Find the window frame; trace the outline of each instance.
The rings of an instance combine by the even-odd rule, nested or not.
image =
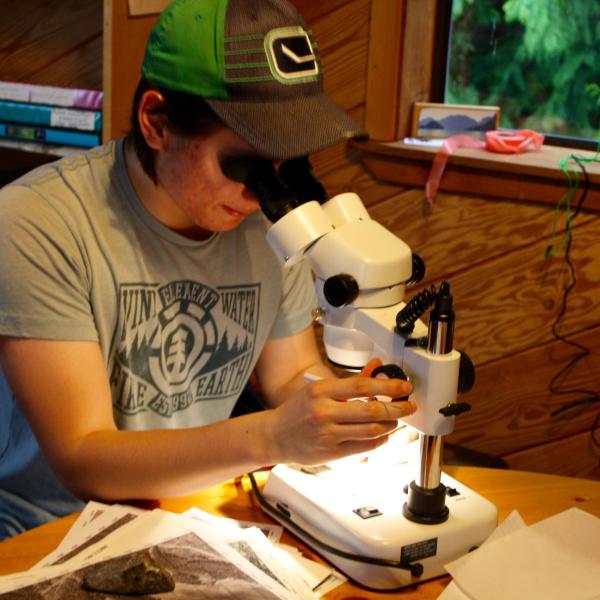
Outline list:
[[[450,52],[451,32],[452,4],[453,0],[444,0],[438,2],[437,27],[441,35],[439,39],[439,44],[436,50],[441,58],[441,62],[445,67],[440,70],[432,82],[432,95],[436,98],[435,102],[444,102],[446,89],[448,78]],[[597,148],[598,142],[588,138],[568,136],[552,133],[543,132],[545,137],[545,144],[555,146],[593,151]]]
[[[400,141],[410,134],[412,107],[415,102],[442,101],[444,89],[443,79],[447,54],[451,0],[372,0],[367,85],[365,104],[365,127],[370,135],[370,142],[352,142],[352,146],[361,153],[365,164],[379,179],[402,185],[421,187],[425,184],[436,150],[420,146],[411,146]],[[559,165],[560,159],[578,151],[569,146],[555,144],[550,140],[538,151],[513,156],[460,148],[450,157],[439,190],[556,205],[567,190],[566,177]],[[600,162],[586,165],[589,182],[586,209],[600,211]]]

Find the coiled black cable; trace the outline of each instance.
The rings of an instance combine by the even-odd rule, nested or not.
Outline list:
[[[411,563],[354,554],[329,545],[316,538],[293,521],[289,516],[276,507],[271,505],[263,495],[254,477],[254,472],[247,473],[250,480],[253,491],[261,507],[266,513],[286,526],[291,531],[315,548],[325,551],[345,559],[389,568],[394,568],[409,571],[412,577],[417,578],[421,577],[424,571],[422,563],[417,562]],[[347,574],[350,579],[352,577]]]
[[[413,331],[415,322],[434,304],[437,298],[437,292],[435,286],[431,284],[431,287],[423,290],[407,303],[405,307],[398,312],[396,316],[396,331],[402,335],[408,335]]]
[[[571,250],[573,238],[572,231],[572,224],[576,217],[580,214],[589,190],[589,176],[584,162],[592,162],[588,159],[584,161],[574,153],[569,157],[576,162],[583,174],[583,187],[575,209],[568,217],[565,229],[566,240],[564,257],[572,280],[565,288],[559,313],[552,326],[553,338],[574,348],[578,351],[553,377],[548,386],[551,393],[557,395],[567,395],[578,394],[584,397],[563,404],[549,414],[552,418],[567,411],[583,406],[597,406],[600,402],[600,395],[596,390],[569,386],[563,382],[581,360],[587,357],[590,352],[588,348],[559,332],[559,326],[562,322],[567,312],[567,303],[569,296],[576,286],[577,281],[575,266],[571,257]],[[591,441],[596,448],[600,448],[600,412],[598,412],[591,425]],[[552,243],[545,252],[547,257],[552,254]]]

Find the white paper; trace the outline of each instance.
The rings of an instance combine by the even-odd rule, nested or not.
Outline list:
[[[176,535],[181,536],[189,532],[193,532],[212,547],[219,553],[266,588],[279,597],[293,599],[293,595],[275,581],[267,576],[258,568],[229,546],[227,542],[223,540],[220,532],[213,526],[178,515],[157,509],[141,516],[127,526],[117,530],[95,547],[90,548],[86,554],[96,562],[98,558],[106,558],[134,551],[141,547],[146,547],[158,543],[162,540],[171,539]]]
[[[296,600],[296,596],[265,574],[219,538],[214,527],[164,511],[157,510],[141,515],[127,525],[115,531],[97,544],[78,554],[67,562],[59,565],[0,578],[0,592],[7,592],[28,585],[37,584],[42,588],[49,579],[72,574],[76,570],[101,561],[158,545],[179,545],[180,556],[206,554],[201,548],[211,548],[207,555],[209,565],[216,564],[215,577],[208,567],[206,580],[192,584],[182,583],[177,585],[194,598],[212,597],[213,591],[236,597],[252,598],[258,600],[265,598],[271,599]],[[171,595],[165,594],[165,598],[183,597],[175,592]]]
[[[472,600],[529,600],[539,598],[545,600],[600,600],[600,519],[581,510],[573,508],[528,527],[522,527],[485,544],[476,551],[446,566],[459,589]]]
[[[249,560],[263,571],[272,576],[291,592],[296,599],[316,600],[317,595],[312,592],[313,584],[304,577],[304,571],[298,567],[298,563],[289,555],[281,549],[271,544],[259,529],[255,528],[238,530],[242,537],[237,541],[230,541],[229,545],[245,556]]]
[[[283,526],[270,524],[237,520],[223,517],[219,517],[210,513],[204,511],[196,507],[194,507],[180,514],[184,516],[196,519],[203,522],[212,524],[221,527],[242,528],[255,527],[261,530],[266,537],[273,543],[277,543],[280,539],[283,532]]]
[[[483,542],[482,547],[486,544],[502,538],[518,530],[526,527],[526,524],[520,515],[517,511],[512,511],[485,541]],[[458,586],[455,581],[451,581],[439,597],[438,600],[472,600]],[[471,554],[468,554],[451,563],[456,566],[462,564],[464,564],[470,560]],[[448,564],[444,567],[448,568]]]
[[[53,552],[49,554],[31,568],[35,569],[45,565],[44,563],[50,564],[53,557],[62,554],[66,548],[72,547],[80,543],[85,535],[85,530],[94,519],[110,508],[110,505],[94,501],[90,501],[85,506],[78,517]]]
[[[196,560],[208,551],[209,564],[214,551],[218,565],[215,577],[224,593],[232,593],[231,585],[246,598],[279,598],[299,600],[316,600],[345,581],[345,577],[329,567],[305,558],[297,549],[273,543],[266,536],[279,539],[282,528],[278,525],[257,524],[218,517],[195,508],[181,515],[158,509],[149,513],[126,505],[111,505],[90,501],[57,548],[30,570],[0,578],[0,594],[32,585],[31,594],[65,594],[67,582],[74,586],[81,575],[81,569],[98,562],[151,547],[159,551],[177,555],[178,549],[189,548],[190,560]],[[212,597],[204,584],[200,583],[186,591],[195,598]],[[231,582],[219,581],[219,574],[231,570]],[[181,580],[172,594],[182,594],[186,585]],[[209,570],[205,576],[212,577]]]
[[[321,597],[348,580],[346,577],[332,568],[320,563],[304,557],[296,547],[285,544],[278,544],[279,548],[289,554],[301,571],[304,579],[306,580],[318,597]]]
[[[334,570],[332,570],[329,574],[314,590],[317,594],[319,598],[323,597],[330,591],[336,588],[346,581],[348,579],[340,573]],[[304,558],[305,561],[310,560],[305,558]]]
[[[434,147],[441,147],[445,139],[431,139],[415,138],[407,137],[403,139],[403,143],[411,145],[418,145]]]
[[[238,540],[243,540],[248,542],[254,550],[287,588],[294,591],[298,598],[320,597],[344,582],[346,578],[330,567],[306,558],[294,547],[282,544],[277,544],[284,529],[278,525],[235,520],[216,516],[195,507],[185,512],[180,516],[190,517],[209,524],[215,525],[231,546]]]
[[[120,505],[102,505],[98,503],[88,503],[79,518],[56,549],[31,568],[46,567],[66,562],[84,551],[107,536],[115,530],[126,525],[139,515],[144,514],[145,511],[130,506]]]
[[[458,586],[455,581],[451,581],[450,583],[438,597],[438,600],[473,600],[470,596],[466,595]]]

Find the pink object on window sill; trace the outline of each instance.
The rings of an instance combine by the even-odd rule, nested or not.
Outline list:
[[[486,132],[485,141],[468,134],[460,134],[449,137],[445,140],[434,158],[429,176],[425,186],[425,193],[427,201],[432,203],[437,193],[441,179],[449,157],[456,149],[461,147],[485,149],[487,151],[501,153],[522,153],[533,144],[534,150],[539,150],[545,140],[543,135],[531,130],[516,130],[510,131],[494,130]]]

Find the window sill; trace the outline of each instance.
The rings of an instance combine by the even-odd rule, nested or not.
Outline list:
[[[450,157],[438,188],[443,191],[540,203],[555,206],[567,190],[567,178],[559,166],[560,160],[574,152],[577,156],[592,157],[593,153],[562,147],[544,145],[541,150],[509,155],[488,152],[484,150],[459,148]],[[419,146],[402,142],[354,141],[351,146],[360,152],[364,164],[378,180],[405,186],[424,187],[430,172],[432,161],[438,151],[437,147]],[[589,182],[588,194],[584,206],[585,210],[600,211],[600,161],[585,165]],[[585,178],[575,162],[570,161],[571,167],[580,173],[580,190]],[[580,196],[578,194],[571,202],[576,203]]]

